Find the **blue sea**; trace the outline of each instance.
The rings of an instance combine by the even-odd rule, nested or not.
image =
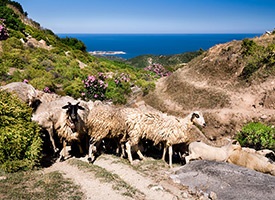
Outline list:
[[[86,45],[87,49],[91,54],[112,55],[118,56],[127,59],[135,57],[141,55],[149,54],[156,55],[170,55],[194,51],[196,51],[200,49],[207,50],[211,47],[217,44],[224,43],[234,40],[241,40],[247,38],[251,38],[262,35],[258,33],[249,33],[247,34],[58,34],[58,36],[62,38],[67,37],[71,37],[76,38],[80,40]]]

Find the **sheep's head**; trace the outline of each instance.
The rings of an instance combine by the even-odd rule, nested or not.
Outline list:
[[[206,125],[204,118],[201,112],[196,111],[192,113],[191,116],[191,122],[203,127],[207,126]]]
[[[67,102],[69,103],[61,108],[63,109],[67,109],[67,111],[66,112],[71,121],[75,123],[76,122],[78,122],[78,109],[82,110],[86,110],[81,106],[78,104],[81,102],[78,102],[78,103],[74,105],[69,102]]]

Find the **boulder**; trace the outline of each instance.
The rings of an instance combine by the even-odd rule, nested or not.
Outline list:
[[[207,161],[203,160],[199,160],[197,161],[193,161],[178,169],[174,174],[170,176],[173,180],[173,181],[189,187],[191,191],[201,191],[210,195],[213,191],[217,196],[217,199],[248,199],[252,200],[256,199],[267,200],[274,199],[275,195],[275,177],[267,174],[262,173],[249,169],[228,163],[222,162]]]

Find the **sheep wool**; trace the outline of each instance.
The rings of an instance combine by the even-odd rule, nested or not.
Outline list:
[[[130,163],[132,163],[131,146],[137,145],[141,139],[148,139],[153,141],[155,145],[160,143],[164,143],[164,150],[162,159],[166,158],[165,157],[166,151],[169,146],[169,164],[172,168],[172,145],[185,142],[187,141],[189,130],[195,122],[201,126],[205,126],[205,122],[203,117],[201,113],[197,112],[193,112],[184,118],[174,117],[176,116],[171,116],[158,112],[139,112],[136,110],[130,112],[124,116],[127,126],[127,136],[129,137],[126,144],[126,148],[128,156]],[[139,156],[142,152],[138,152]]]

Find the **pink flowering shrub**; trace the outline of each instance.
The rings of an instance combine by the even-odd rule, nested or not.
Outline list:
[[[98,76],[89,76],[83,81],[85,90],[81,93],[82,97],[87,100],[112,100],[113,103],[118,104],[122,104],[126,103],[127,99],[127,95],[131,92],[130,81],[130,77],[129,75],[125,73],[117,74],[108,78],[101,73],[99,73]]]
[[[105,98],[105,93],[108,86],[108,84],[106,81],[106,77],[102,74],[104,73],[99,73],[98,76],[89,76],[83,81],[85,90],[86,91],[82,93],[82,96],[87,99],[98,100],[104,100]]]
[[[46,87],[42,90],[46,93],[51,93],[51,91],[49,87]]]
[[[121,74],[115,77],[114,82],[117,84],[115,85],[120,85],[124,83],[126,83],[130,81],[130,78],[128,74],[122,73]]]
[[[6,27],[4,23],[6,21],[4,19],[0,19],[0,40],[4,40],[8,39],[9,35]]]
[[[156,74],[157,76],[162,77],[163,77],[171,75],[171,72],[164,68],[161,64],[156,63],[152,63],[154,64],[148,66],[145,68],[144,69],[148,71],[150,71]]]

